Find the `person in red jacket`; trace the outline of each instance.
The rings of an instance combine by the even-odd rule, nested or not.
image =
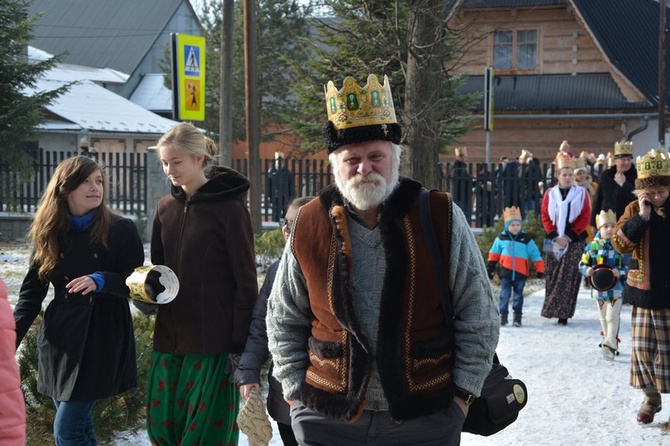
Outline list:
[[[0,344],[0,444],[7,446],[25,446],[26,436],[25,407],[23,395],[20,386],[20,377],[15,357],[16,339],[15,324],[12,310],[7,300],[8,295],[5,283],[0,278],[0,329],[2,333]]]
[[[546,235],[545,243],[546,261],[546,293],[541,315],[547,318],[558,318],[559,325],[567,325],[567,320],[574,315],[581,279],[579,268],[579,262],[584,249],[591,210],[588,192],[582,187],[574,183],[574,157],[560,151],[555,160],[558,183],[544,194],[541,210],[541,219]]]

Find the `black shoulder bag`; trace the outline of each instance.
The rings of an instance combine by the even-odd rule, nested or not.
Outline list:
[[[463,428],[463,432],[487,436],[495,434],[514,422],[518,417],[519,411],[524,408],[527,402],[527,387],[521,380],[512,378],[506,368],[500,363],[496,354],[494,354],[492,369],[485,380],[480,396],[471,404]],[[419,203],[422,226],[434,274],[438,283],[444,313],[447,320],[453,318],[451,298],[444,266],[439,250],[430,212],[430,190],[422,190]],[[450,214],[452,203],[450,197],[448,203]]]

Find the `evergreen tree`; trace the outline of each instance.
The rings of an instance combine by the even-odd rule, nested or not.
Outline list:
[[[256,13],[258,30],[257,38],[258,48],[257,71],[259,75],[258,83],[261,115],[261,138],[267,139],[273,137],[274,125],[285,124],[285,115],[291,115],[295,109],[295,101],[291,90],[294,80],[288,76],[290,62],[301,54],[296,37],[305,34],[307,29],[305,17],[309,10],[297,0],[258,0]],[[201,19],[207,41],[207,96],[205,128],[214,133],[219,132],[220,68],[221,19],[222,0],[208,0],[203,7]],[[243,6],[241,0],[235,0],[233,43],[233,139],[246,140],[245,117],[245,82],[243,14]]]
[[[34,133],[36,127],[44,118],[43,110],[52,101],[67,90],[67,86],[50,91],[37,92],[28,95],[26,89],[34,87],[38,79],[58,62],[58,57],[43,61],[33,62],[27,60],[27,44],[31,40],[35,17],[28,17],[27,12],[28,1],[22,0],[0,0],[0,60],[4,61],[0,65],[0,162],[9,163],[14,169],[24,173],[30,172],[34,160],[23,148],[21,142],[28,140]]]
[[[304,52],[302,61],[292,65],[300,114],[288,118],[294,131],[300,136],[303,150],[314,152],[322,150],[321,127],[326,120],[325,105],[322,87],[329,80],[333,80],[339,89],[344,75],[354,76],[360,84],[370,73],[389,76],[396,110],[405,133],[403,143],[410,148],[404,158],[403,173],[435,186],[437,154],[441,147],[453,143],[468,130],[470,109],[474,104],[475,96],[457,94],[461,79],[452,75],[450,71],[455,62],[457,39],[449,33],[441,19],[444,4],[435,0],[411,0],[391,2],[380,0],[321,0],[319,9],[327,18],[312,18],[313,29],[308,36],[299,39]],[[432,78],[437,78],[434,89],[427,89],[431,99],[426,99],[427,94],[416,93]],[[408,87],[413,94],[406,95]],[[419,127],[421,132],[411,131]]]

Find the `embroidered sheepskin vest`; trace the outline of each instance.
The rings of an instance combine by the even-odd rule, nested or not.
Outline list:
[[[326,187],[319,197],[301,208],[293,230],[292,249],[305,277],[313,317],[308,349],[310,361],[305,379],[299,391],[301,401],[307,406],[328,416],[350,421],[356,420],[364,410],[366,390],[371,375],[372,361],[377,361],[380,378],[392,417],[397,420],[405,420],[433,413],[449,405],[453,397],[452,372],[454,361],[454,338],[452,321],[445,321],[436,282],[426,249],[419,216],[418,198],[422,188],[418,182],[404,178],[380,211],[379,225],[386,258],[386,270],[381,297],[377,357],[371,357],[369,342],[355,317],[351,289],[351,247],[346,210],[340,194],[334,186]],[[450,228],[451,215],[446,212],[448,195],[434,192],[431,198],[431,211],[444,262],[448,266],[447,233],[446,228]]]

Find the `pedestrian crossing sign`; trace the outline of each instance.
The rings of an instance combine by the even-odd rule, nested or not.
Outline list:
[[[175,120],[204,121],[205,117],[205,69],[206,65],[205,42],[204,37],[172,33],[172,68],[173,74],[172,78],[173,96],[173,115]]]
[[[185,88],[187,99],[184,105],[186,110],[192,111],[196,111],[200,110],[200,103],[199,94],[201,90],[199,80],[186,80]]]

